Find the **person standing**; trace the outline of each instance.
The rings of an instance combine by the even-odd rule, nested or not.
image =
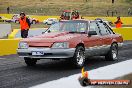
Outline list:
[[[9,15],[10,11],[10,7],[7,7],[7,12]]]
[[[24,12],[21,12],[20,15],[20,19],[19,19],[21,31],[21,37],[23,38],[27,38],[29,29],[31,24],[30,21],[26,16]]]
[[[116,24],[116,28],[121,28],[123,23],[122,22],[120,16],[119,17],[118,15],[117,20],[118,21],[114,22]]]
[[[128,8],[128,16],[131,16],[132,14],[131,8]]]
[[[114,4],[115,0],[112,0],[112,4]]]

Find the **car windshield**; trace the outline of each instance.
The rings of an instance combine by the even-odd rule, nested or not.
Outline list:
[[[61,21],[63,22],[59,22],[52,25],[51,26],[47,31],[48,32],[86,32],[87,27],[87,23],[84,21]]]

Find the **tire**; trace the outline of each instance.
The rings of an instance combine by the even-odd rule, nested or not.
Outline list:
[[[75,51],[74,56],[72,60],[73,63],[75,67],[80,68],[84,66],[85,60],[85,51],[84,47],[80,46],[78,46]]]
[[[36,24],[36,21],[32,21],[32,24]]]
[[[24,59],[26,64],[28,65],[26,66],[35,66],[37,61],[36,59],[29,58],[25,57]]]
[[[18,19],[17,21],[16,19],[15,23],[19,23]]]
[[[114,61],[118,59],[118,45],[115,43],[113,43],[110,48],[109,52],[105,55],[105,59],[108,61]]]
[[[48,25],[46,21],[45,25]]]

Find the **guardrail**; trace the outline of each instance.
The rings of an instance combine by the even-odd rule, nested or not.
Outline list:
[[[20,40],[21,39],[0,39],[0,56],[7,55],[16,54],[16,49],[18,48],[18,44]]]
[[[10,34],[12,30],[11,29],[11,24],[0,24],[0,29],[1,27],[0,32],[0,38],[3,38],[8,36],[8,34]]]
[[[109,21],[112,21],[113,24],[116,20],[117,22],[117,17],[84,17],[84,19],[90,19],[95,20],[93,19],[100,18],[105,19]],[[121,17],[121,21],[123,22],[123,25],[132,25],[132,17]]]
[[[122,35],[124,40],[132,40],[132,27],[125,27],[123,28],[115,28],[112,30],[116,33],[118,33]]]
[[[45,20],[48,18],[56,18],[60,19],[60,16],[49,16],[35,15],[29,15],[33,18],[34,18],[38,19],[40,22],[44,22],[42,21]],[[91,17],[85,16],[82,18],[87,19],[92,19],[101,18],[114,22],[117,20],[116,17]],[[124,25],[132,25],[132,17],[121,17],[123,24]],[[0,16],[3,16],[10,19],[12,18],[13,14],[0,14]]]

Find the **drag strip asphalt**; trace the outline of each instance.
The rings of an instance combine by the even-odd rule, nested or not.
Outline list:
[[[36,66],[34,67],[27,67],[23,59],[18,57],[18,55],[11,55],[7,56],[0,56],[0,88],[26,88],[37,85],[43,83],[59,79],[65,77],[71,76],[72,75],[77,74],[81,72],[81,69],[76,69],[71,66],[68,62],[63,60],[59,61],[49,60],[39,60]],[[102,57],[97,57],[89,58],[86,62],[85,66],[85,70],[88,70],[86,71],[97,69],[97,68],[109,65],[132,59],[132,41],[125,41],[123,46],[119,51],[119,60],[117,61],[104,61],[106,60]]]

